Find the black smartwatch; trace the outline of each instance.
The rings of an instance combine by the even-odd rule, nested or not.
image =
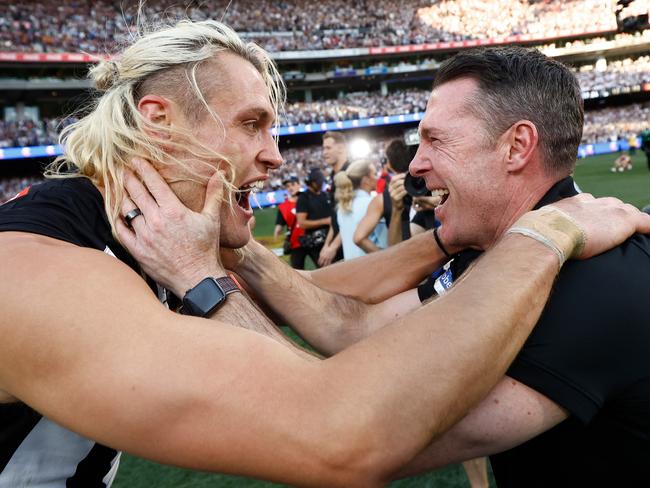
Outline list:
[[[232,293],[241,291],[235,280],[229,276],[217,278],[207,277],[194,287],[187,291],[182,301],[183,305],[181,309],[181,314],[202,317],[208,317],[225,302],[227,295]]]

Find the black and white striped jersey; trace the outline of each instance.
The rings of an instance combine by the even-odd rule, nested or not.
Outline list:
[[[111,486],[119,464],[120,453],[70,431],[36,412],[23,403],[0,404],[0,488],[107,488]],[[15,198],[0,207],[0,231],[20,231],[40,234],[69,242],[80,246],[94,248],[111,254],[136,270],[137,264],[112,236],[101,195],[91,182],[84,178],[71,178],[60,180],[51,180],[23,191]]]

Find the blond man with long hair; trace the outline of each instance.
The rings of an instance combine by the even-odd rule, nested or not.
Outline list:
[[[64,133],[65,156],[51,172],[53,178],[0,208],[0,392],[1,486],[111,486],[121,449],[158,462],[196,469],[241,474],[302,486],[380,486],[434,437],[464,415],[502,375],[538,317],[564,254],[590,255],[614,244],[639,227],[650,230],[646,220],[617,202],[580,199],[563,204],[581,222],[580,226],[551,211],[560,230],[539,227],[535,238],[509,234],[447,298],[399,318],[416,304],[399,299],[374,305],[322,290],[334,275],[316,273],[307,279],[285,267],[280,268],[294,294],[291,313],[306,312],[303,332],[325,353],[335,352],[356,340],[354,331],[389,324],[377,334],[322,362],[290,343],[237,286],[224,267],[240,258],[219,248],[239,249],[250,241],[248,194],[282,160],[270,131],[282,99],[282,84],[268,55],[219,22],[184,22],[143,35],[113,60],[101,62],[90,72],[101,92],[86,116]],[[355,280],[341,280],[341,291],[369,302],[380,301],[410,287],[445,258],[429,234],[385,253],[380,262],[370,256],[336,272],[354,274]],[[172,259],[158,257],[155,236],[175,244],[162,250]],[[183,299],[184,315],[172,312],[155,295],[173,309],[175,296]],[[596,231],[598,219],[614,216],[606,231]],[[550,217],[533,213],[527,222],[543,225]],[[397,266],[402,272],[398,283],[386,279]],[[319,304],[326,321],[310,312]],[[473,331],[481,325],[480,341]]]

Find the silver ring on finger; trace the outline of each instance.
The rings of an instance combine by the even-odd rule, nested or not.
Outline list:
[[[124,216],[124,220],[127,226],[131,228],[131,222],[137,217],[142,215],[142,213],[140,209],[136,207],[130,211]]]

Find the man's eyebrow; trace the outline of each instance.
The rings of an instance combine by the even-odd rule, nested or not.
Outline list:
[[[261,119],[273,119],[273,114],[263,107],[249,107],[245,108],[238,113],[238,118],[255,117]]]
[[[426,139],[440,135],[439,134],[439,130],[438,132],[435,128],[427,127],[419,127],[418,132],[421,139]]]

